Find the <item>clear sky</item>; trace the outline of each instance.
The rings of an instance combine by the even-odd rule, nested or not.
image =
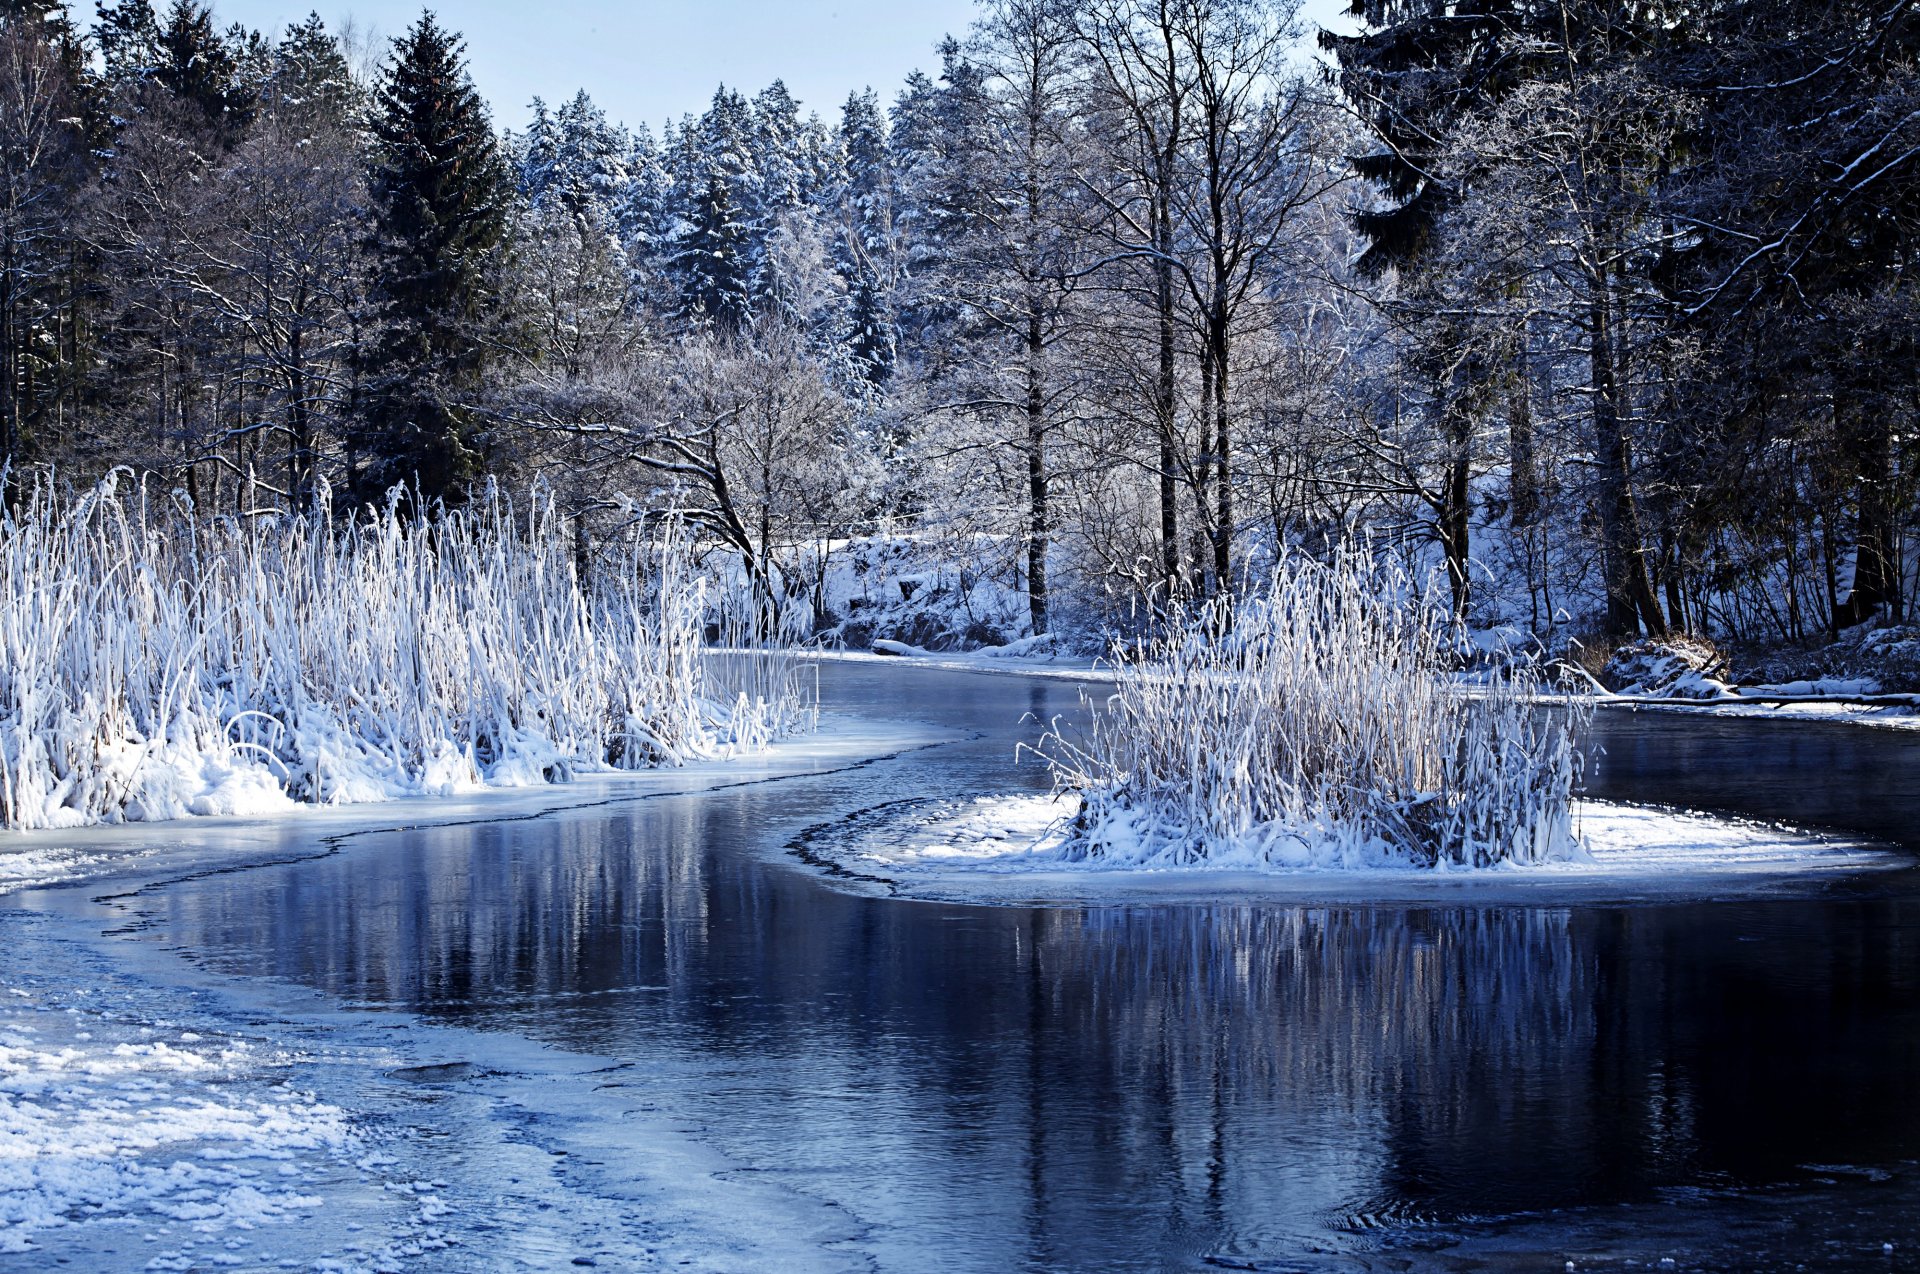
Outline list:
[[[443,22],[465,33],[474,77],[501,127],[520,127],[534,94],[559,102],[583,87],[615,120],[654,125],[704,108],[720,82],[753,93],[780,77],[804,105],[832,122],[849,92],[870,85],[889,100],[912,69],[937,69],[935,46],[944,34],[964,32],[974,10],[973,0],[531,0],[440,0],[432,6]],[[315,8],[336,32],[349,16],[362,28],[395,35],[420,14],[421,0],[214,0],[217,16],[274,34]],[[1305,0],[1305,19],[1332,25],[1345,0]]]

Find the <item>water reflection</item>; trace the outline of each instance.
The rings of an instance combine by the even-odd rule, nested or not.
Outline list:
[[[196,881],[153,898],[160,930],[233,970],[277,972],[345,998],[528,1035],[639,1062],[639,1094],[749,1166],[840,1203],[869,1226],[863,1249],[887,1268],[1087,1265],[1156,1268],[1197,1258],[1342,1260],[1412,1226],[1424,1233],[1547,1209],[1652,1199],[1665,1187],[1781,1181],[1811,1163],[1892,1164],[1920,1156],[1920,948],[1912,878],[1872,894],[1626,908],[1190,906],[1033,910],[904,903],[834,893],[772,852],[803,826],[890,798],[1006,787],[1014,719],[1062,709],[1060,689],[955,677],[914,709],[985,737],[876,770],[518,823],[395,834],[322,862]],[[1657,727],[1637,740],[1640,780],[1662,763]],[[1616,783],[1633,749],[1619,748],[1606,765]]]

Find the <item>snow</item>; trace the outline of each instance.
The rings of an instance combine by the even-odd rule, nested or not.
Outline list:
[[[0,517],[0,827],[42,829],[282,812],[299,803],[341,804],[535,785],[583,771],[630,770],[755,751],[784,734],[809,729],[815,710],[796,659],[783,648],[717,650],[705,638],[717,610],[722,636],[739,636],[738,600],[712,594],[673,535],[609,544],[582,578],[550,496],[536,492],[524,517],[497,492],[431,526],[390,509],[380,520],[336,522],[324,507],[312,516],[194,521],[142,488],[122,489],[112,477],[76,500],[39,486]]]
[[[24,1253],[40,1249],[52,1232],[75,1226],[159,1226],[202,1247],[213,1239],[243,1247],[256,1230],[299,1223],[323,1202],[310,1188],[358,1152],[362,1143],[343,1110],[282,1082],[287,1057],[274,1047],[215,1030],[183,1030],[175,1023],[127,1014],[113,996],[21,967],[15,951],[0,978],[0,1253]],[[158,1269],[187,1258],[175,1249],[154,1254]]]
[[[1592,801],[1574,803],[1579,851],[1559,861],[1470,868],[1446,865],[1426,869],[1382,855],[1358,862],[1288,862],[1235,847],[1179,862],[1135,829],[1106,828],[1114,850],[1093,858],[1073,853],[1078,798],[1045,794],[1008,794],[967,801],[925,801],[809,843],[809,851],[845,872],[833,878],[856,889],[882,889],[895,897],[997,903],[1235,899],[1319,900],[1447,897],[1448,901],[1594,901],[1725,893],[1795,886],[1910,865],[1908,857],[1878,846],[1705,813]]]
[[[1712,675],[1726,666],[1723,657],[1711,645],[1696,639],[1676,636],[1628,643],[1613,652],[1602,673],[1602,680],[1623,695],[1654,696],[1693,700],[1720,699],[1735,693],[1731,683]]]
[[[881,649],[883,642],[917,653],[990,647],[1027,638],[1030,606],[1017,572],[1022,543],[1015,537],[975,534],[880,533],[831,541],[808,550],[796,573],[801,578],[816,577],[826,641],[853,649]]]
[[[913,724],[882,724],[829,715],[812,734],[774,741],[752,755],[715,757],[651,770],[581,773],[560,784],[543,778],[519,787],[501,783],[496,775],[484,786],[455,783],[440,793],[415,794],[403,801],[327,806],[282,802],[264,810],[167,824],[164,831],[142,823],[0,833],[0,896],[20,890],[52,887],[140,874],[183,873],[211,866],[232,866],[263,858],[323,851],[341,839],[387,829],[400,820],[410,826],[538,816],[559,811],[765,781],[864,763],[874,758],[929,745],[948,737],[937,730]]]
[[[1704,714],[1712,716],[1845,724],[1904,730],[1920,730],[1920,709],[1910,702],[1862,702],[1856,697],[1794,701],[1761,698],[1743,699],[1737,695],[1722,700],[1661,702],[1627,698],[1623,699],[1596,698],[1596,705],[1601,708]]]
[[[879,654],[882,643],[876,642],[872,651],[820,651],[809,657],[836,662],[900,664],[910,662],[913,666],[941,671],[1015,675],[1065,681],[1108,682],[1113,680],[1112,669],[1091,658],[1065,654],[1004,654],[992,647],[968,651],[933,652],[905,646],[901,643],[885,643],[902,648]]]

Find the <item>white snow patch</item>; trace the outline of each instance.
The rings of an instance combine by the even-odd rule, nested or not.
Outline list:
[[[963,802],[930,802],[888,826],[853,829],[842,841],[812,847],[860,880],[885,882],[897,896],[994,902],[1258,896],[1331,898],[1416,897],[1471,889],[1487,900],[1615,897],[1630,898],[1768,887],[1910,866],[1911,858],[1895,850],[1760,823],[1687,811],[1590,801],[1575,802],[1579,853],[1570,859],[1536,864],[1505,863],[1487,868],[1425,867],[1383,859],[1352,866],[1288,865],[1251,853],[1221,852],[1196,861],[1174,863],[1143,838],[1125,855],[1125,829],[1101,828],[1109,853],[1089,860],[1073,854],[1078,798],[1015,793]]]
[[[320,1198],[301,1187],[305,1173],[293,1160],[345,1150],[355,1142],[343,1110],[287,1088],[239,1082],[276,1062],[244,1041],[183,1032],[174,1043],[150,1038],[155,1027],[107,1019],[89,1020],[90,1030],[75,1031],[73,1014],[44,1011],[35,994],[14,992],[0,1010],[0,1253],[29,1252],[44,1232],[87,1221],[182,1223],[199,1236],[296,1220],[321,1205]]]
[[[168,823],[163,830],[140,822],[35,832],[0,831],[0,894],[138,873],[191,871],[215,864],[231,865],[251,857],[312,853],[328,838],[390,828],[401,814],[390,804],[403,793],[381,789],[348,804],[319,806],[289,801],[268,806],[262,813]],[[815,733],[771,741],[755,752],[691,760],[679,766],[627,771],[584,771],[559,784],[540,774],[526,774],[517,786],[497,768],[481,785],[464,781],[460,753],[440,754],[441,789],[407,793],[403,818],[411,825],[490,818],[520,818],[582,806],[811,774],[925,746],[952,736],[928,726],[874,722],[829,714]]]

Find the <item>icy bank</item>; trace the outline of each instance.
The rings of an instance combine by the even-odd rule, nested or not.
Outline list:
[[[551,500],[537,494],[524,512],[500,495],[430,520],[389,509],[364,521],[330,515],[205,518],[143,488],[123,492],[111,480],[71,502],[46,487],[0,517],[0,827],[22,829],[273,812],[297,803],[341,804],[551,782],[583,771],[640,769],[753,750],[814,720],[809,680],[794,658],[744,640],[738,623],[724,651],[704,640],[716,605],[672,537],[634,533],[598,547],[590,567]]]
[[[1288,864],[1245,848],[1194,858],[1172,852],[1137,826],[1106,828],[1110,844],[1131,850],[1091,857],[1075,852],[1077,799],[1039,794],[1012,794],[967,801],[923,801],[881,810],[865,820],[816,830],[796,847],[801,856],[825,868],[843,885],[907,898],[994,903],[1036,903],[1271,900],[1301,902],[1392,901],[1580,903],[1705,896],[1803,887],[1865,873],[1913,866],[1909,856],[1862,841],[1834,839],[1771,825],[1661,808],[1578,801],[1571,812],[1578,846],[1561,860],[1543,863],[1421,867],[1391,855]]]
[[[358,840],[396,830],[578,815],[585,809],[695,796],[850,771],[951,737],[931,729],[830,717],[816,734],[778,741],[754,755],[637,772],[585,775],[565,787],[467,793],[389,806],[305,807],[271,819],[216,818],[10,834],[0,848],[0,1142],[0,1270],[70,1266],[85,1269],[509,1269],[842,1270],[860,1265],[835,1248],[855,1233],[844,1213],[728,1161],[657,1110],[656,1076],[607,1058],[337,1005],[294,983],[228,980],[147,939],[144,906],[186,876],[346,851]],[[88,889],[31,887],[86,882]]]

